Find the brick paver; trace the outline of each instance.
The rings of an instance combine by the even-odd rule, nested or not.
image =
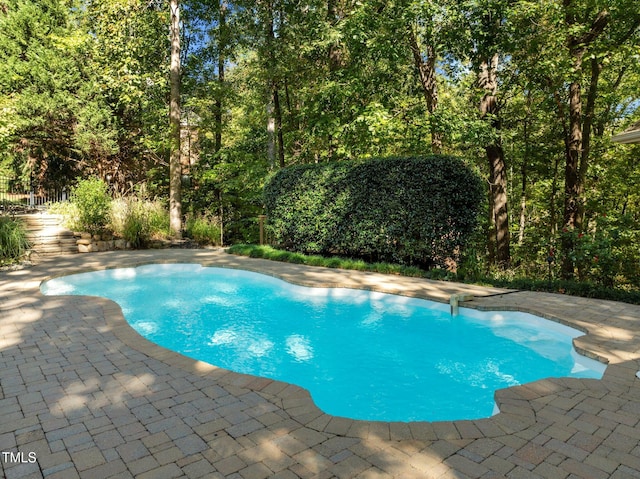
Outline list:
[[[511,291],[401,277],[291,265],[230,256],[220,251],[194,250],[157,250],[73,255],[47,259],[28,269],[0,272],[0,451],[0,470],[5,478],[225,478],[250,479],[275,478],[475,478],[508,477],[579,478],[636,477],[640,470],[640,379],[635,378],[640,366],[640,306],[548,294]],[[125,322],[118,306],[102,298],[42,296],[37,288],[45,278],[80,271],[142,264],[152,262],[190,262],[264,272],[298,284],[362,288],[446,301],[452,293],[472,293],[475,299],[465,305],[478,308],[527,311],[580,328],[589,333],[575,340],[576,348],[586,355],[610,362],[602,380],[549,379],[496,392],[501,413],[491,418],[473,421],[394,423],[372,423],[329,416],[316,408],[305,390],[285,383],[234,373],[169,352],[141,338]]]

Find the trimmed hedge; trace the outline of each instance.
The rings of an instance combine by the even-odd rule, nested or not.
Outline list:
[[[379,261],[424,266],[443,265],[447,258],[454,258],[468,240],[477,223],[479,209],[482,199],[482,184],[480,178],[459,159],[445,156],[373,159],[362,162],[339,162],[310,165],[299,165],[279,170],[267,183],[264,191],[269,233],[276,244],[285,249],[309,254],[338,255],[362,258],[368,261]]]

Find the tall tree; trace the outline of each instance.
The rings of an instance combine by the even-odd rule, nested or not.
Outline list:
[[[503,145],[502,119],[500,113],[503,104],[498,99],[499,74],[499,62],[506,57],[505,53],[504,29],[510,0],[502,0],[485,3],[471,1],[462,3],[464,10],[460,16],[467,19],[467,27],[471,33],[470,43],[471,61],[476,73],[476,87],[480,97],[478,105],[481,119],[485,122],[486,129],[482,139],[489,173],[489,223],[488,240],[489,262],[501,268],[509,267],[511,259],[507,185],[507,170]]]
[[[478,87],[482,89],[484,93],[480,101],[480,113],[482,118],[489,122],[494,130],[492,137],[485,149],[489,170],[490,235],[489,242],[495,246],[495,262],[502,268],[508,267],[510,262],[510,238],[507,193],[507,172],[501,136],[501,122],[497,95],[498,85],[497,76],[499,57],[499,53],[493,53],[492,56],[481,59],[478,75]]]
[[[214,149],[216,153],[220,151],[222,147],[223,111],[223,98],[222,91],[224,90],[225,78],[225,71],[227,59],[227,53],[229,38],[227,25],[228,5],[225,0],[219,0],[218,17],[218,21],[219,25],[218,30],[217,77],[219,89],[219,93],[216,97],[215,104],[215,123],[216,127],[215,134],[215,142]]]
[[[135,185],[145,181],[157,170],[162,170],[162,183],[167,184],[166,168],[168,147],[169,125],[167,121],[167,100],[169,93],[169,79],[166,71],[170,53],[170,45],[166,34],[168,17],[164,2],[105,0],[85,0],[80,26],[87,32],[90,39],[90,48],[83,62],[91,72],[93,81],[84,85],[96,100],[104,102],[108,113],[107,119],[116,144],[112,151],[98,150],[90,154],[87,172],[112,179],[112,188],[122,192],[131,190]],[[97,120],[89,117],[85,123],[92,124]]]
[[[103,97],[95,89],[95,76],[90,64],[92,39],[81,27],[80,14],[69,9],[65,3],[58,0],[33,1],[25,0],[4,5],[0,12],[0,58],[4,67],[0,76],[0,107],[3,112],[0,122],[0,159],[13,163],[14,171],[49,187],[55,186],[60,188],[88,166],[94,166],[92,158],[109,155],[117,150],[114,130],[109,111]]]
[[[180,63],[180,19],[179,0],[170,0],[170,28],[171,50],[170,73],[170,119],[171,131],[170,160],[170,192],[169,196],[170,214],[170,226],[173,233],[176,237],[180,238],[182,234],[182,199],[181,190],[182,174],[180,141],[181,131],[180,120],[181,116],[180,87],[181,80]]]
[[[405,24],[407,31],[407,39],[425,102],[429,119],[432,153],[440,154],[442,149],[443,134],[436,115],[439,99],[437,75],[438,62],[444,54],[450,54],[453,49],[452,44],[461,43],[466,34],[462,33],[459,26],[464,23],[464,13],[455,7],[454,3],[447,0],[436,2],[408,1],[402,7],[404,11],[398,15]]]
[[[420,46],[417,33],[413,25],[408,25],[408,38],[414,61],[426,102],[427,111],[432,119],[438,105],[438,89],[436,79],[436,63],[437,57],[435,44],[431,43],[427,43],[424,48],[424,55],[423,50]],[[442,149],[442,136],[433,120],[431,121],[431,149],[434,154],[440,154]]]
[[[583,150],[583,109],[582,86],[583,58],[588,48],[602,33],[610,20],[610,12],[605,8],[598,12],[586,31],[578,18],[575,0],[564,0],[563,4],[565,16],[566,46],[568,50],[572,70],[571,81],[569,85],[569,129],[566,143],[565,188],[564,217],[564,228],[570,232],[581,229],[580,206],[583,190],[583,184],[580,173],[580,161]],[[573,251],[575,247],[574,234],[566,234],[563,238],[562,246],[565,253],[562,265],[562,273],[565,278],[573,278],[574,271]]]

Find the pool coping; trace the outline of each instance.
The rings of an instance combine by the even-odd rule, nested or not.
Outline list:
[[[567,390],[582,391],[601,388],[605,383],[634,383],[637,364],[629,366],[639,356],[634,354],[609,354],[601,341],[593,341],[593,331],[604,327],[591,321],[551,312],[540,303],[499,301],[513,295],[523,293],[518,291],[403,277],[390,277],[404,283],[435,286],[442,294],[434,294],[423,289],[404,291],[400,287],[380,286],[381,278],[389,279],[390,275],[282,263],[228,255],[220,251],[191,261],[164,256],[141,260],[130,260],[118,263],[76,267],[63,273],[43,276],[40,282],[56,277],[84,272],[158,264],[184,263],[243,270],[269,275],[300,286],[361,289],[445,302],[449,295],[461,292],[473,294],[474,298],[463,306],[486,311],[517,311],[530,313],[584,331],[585,335],[574,339],[574,348],[581,354],[608,364],[602,379],[550,378],[495,391],[495,400],[500,412],[491,417],[471,420],[397,422],[359,420],[329,415],[316,406],[310,394],[305,388],[281,381],[235,372],[190,358],[149,341],[133,329],[125,319],[118,304],[105,298],[87,297],[88,301],[101,305],[107,323],[118,339],[130,347],[155,359],[193,374],[212,378],[221,385],[251,390],[282,409],[300,424],[315,431],[347,437],[365,439],[373,433],[396,441],[413,440],[425,441],[486,438],[493,438],[520,432],[532,426],[536,421],[537,413],[533,403],[550,395],[558,395]],[[344,281],[324,279],[299,280],[300,271],[327,273],[326,278],[343,275]],[[358,286],[346,280],[350,277],[371,278]]]

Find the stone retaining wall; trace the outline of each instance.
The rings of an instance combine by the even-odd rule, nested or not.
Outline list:
[[[77,252],[84,253],[117,250],[123,250],[132,249],[131,243],[123,239],[116,239],[109,235],[92,235],[89,233],[76,233]]]
[[[93,235],[89,233],[74,233],[76,240],[78,252],[84,253],[119,250],[129,250],[134,249],[131,243],[121,238],[116,238],[109,234],[99,235]],[[159,249],[170,248],[175,243],[170,240],[153,239],[145,245],[146,248],[155,249]]]
[[[112,235],[93,235],[89,233],[74,232],[62,226],[63,216],[39,212],[15,215],[24,225],[31,246],[30,251],[32,255],[51,256],[63,254],[86,253],[116,250],[133,250],[131,243],[121,238],[117,238]],[[169,240],[153,239],[146,246],[152,249],[160,249],[172,247],[173,243]],[[180,245],[180,241],[175,244]]]

